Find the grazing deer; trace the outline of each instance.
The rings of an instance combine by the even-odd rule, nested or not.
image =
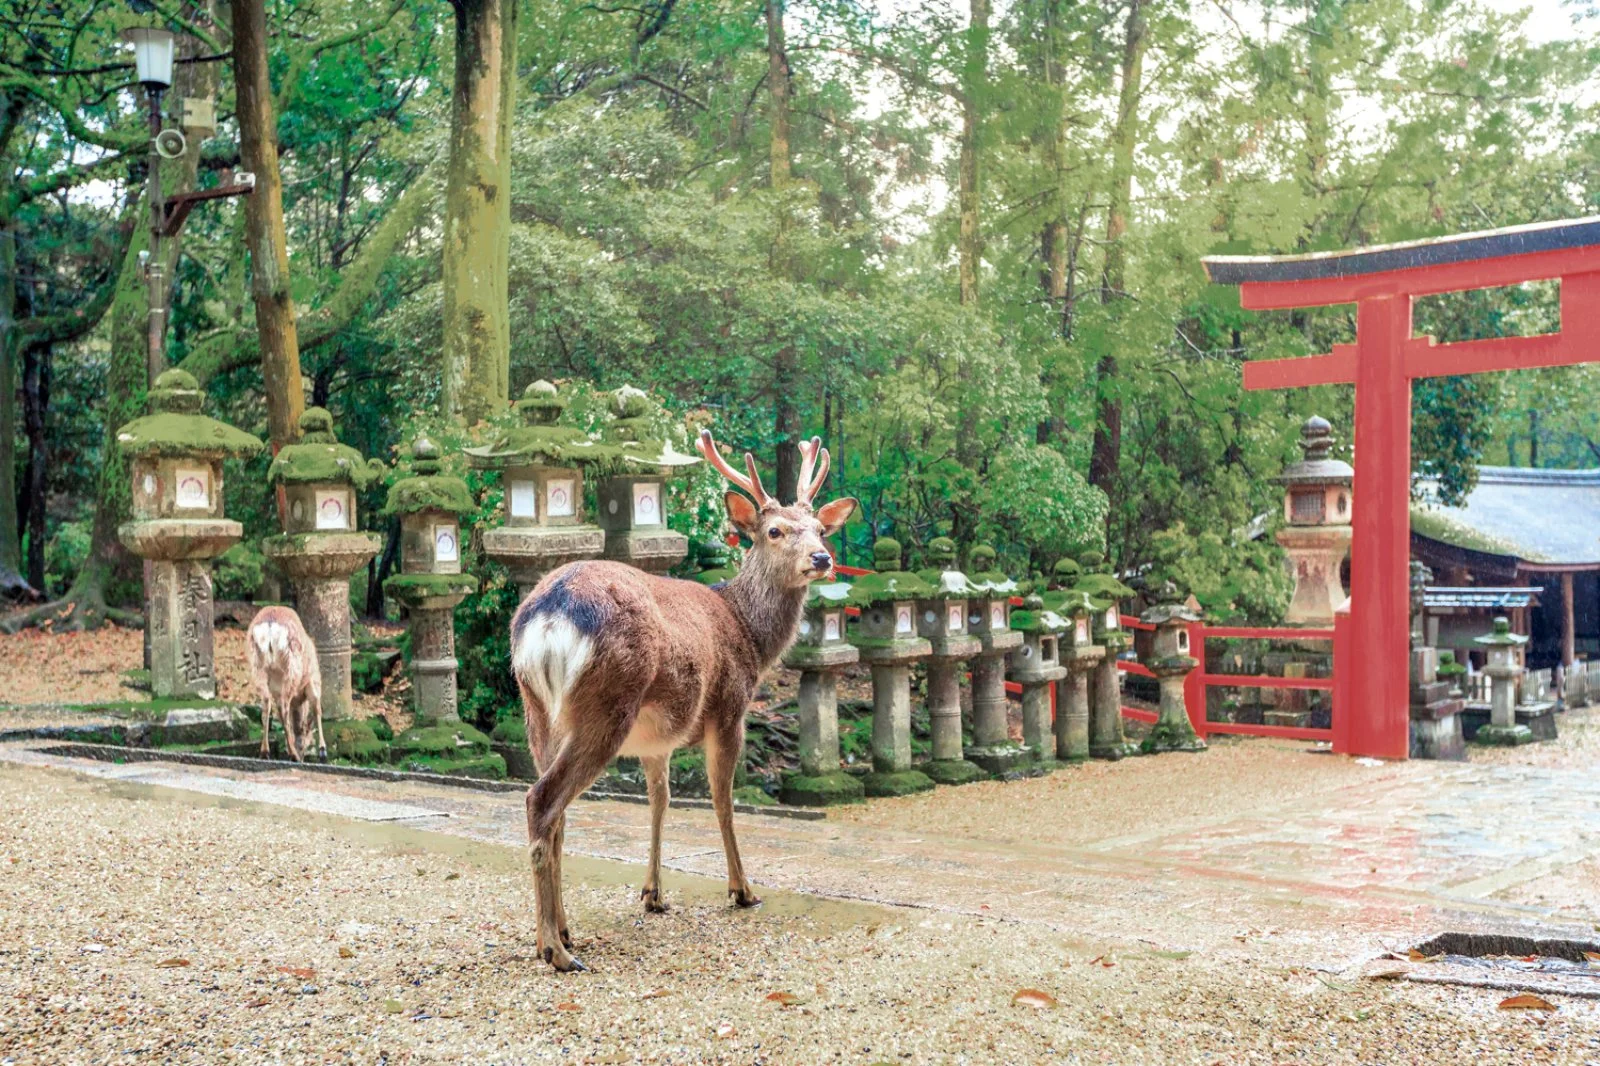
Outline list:
[[[321,680],[318,656],[314,645],[295,611],[287,607],[269,606],[255,614],[248,631],[249,658],[252,677],[262,702],[262,736],[260,754],[262,758],[270,757],[269,728],[275,706],[282,719],[288,753],[300,763],[313,738],[313,724],[319,759],[326,760],[327,754],[322,727]]]
[[[726,853],[729,897],[741,907],[759,904],[742,869],[733,828],[732,783],[744,746],[745,708],[761,676],[794,641],[808,582],[831,575],[834,561],[823,540],[840,529],[857,506],[853,498],[838,499],[813,512],[811,503],[828,472],[829,456],[817,437],[804,443],[796,503],[784,507],[763,491],[752,456],[745,454],[748,477],[735,472],[722,457],[709,431],[702,431],[696,447],[709,463],[751,498],[730,491],[724,497],[729,519],[751,542],[737,577],[716,586],[654,576],[620,562],[573,562],[548,574],[519,606],[511,625],[511,659],[525,709],[528,742],[541,775],[525,799],[537,908],[537,947],[541,957],[561,971],[579,970],[561,898],[561,861],[566,809],[618,754],[639,757],[645,770],[651,814],[651,845],[642,895],[646,912],[663,912],[660,876],[661,829],[668,802],[668,759],[677,748],[703,743],[712,798]]]

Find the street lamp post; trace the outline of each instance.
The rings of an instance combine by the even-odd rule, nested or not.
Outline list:
[[[147,379],[153,383],[165,367],[164,349],[168,310],[166,304],[167,289],[160,251],[162,238],[177,235],[194,204],[205,200],[250,193],[254,186],[253,175],[241,172],[233,182],[208,189],[180,193],[168,198],[163,195],[160,172],[162,159],[182,157],[187,147],[182,131],[162,129],[162,99],[173,80],[175,37],[171,31],[154,27],[135,27],[124,31],[124,38],[134,46],[137,79],[146,91],[150,137],[149,188],[152,239],[143,265],[150,294],[147,337]]]

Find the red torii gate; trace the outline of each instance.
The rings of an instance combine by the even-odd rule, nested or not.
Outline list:
[[[1600,217],[1531,225],[1334,253],[1268,257],[1210,256],[1203,261],[1212,282],[1240,285],[1241,306],[1255,311],[1356,303],[1356,341],[1324,355],[1246,363],[1243,378],[1246,389],[1272,389],[1334,383],[1355,383],[1354,486],[1348,661],[1335,661],[1335,708],[1352,720],[1334,723],[1341,749],[1358,754],[1405,759],[1409,746],[1408,672],[1409,514],[1412,379],[1565,365],[1600,360]],[[1561,331],[1553,334],[1436,344],[1431,337],[1413,337],[1412,302],[1418,296],[1495,287],[1560,278]]]

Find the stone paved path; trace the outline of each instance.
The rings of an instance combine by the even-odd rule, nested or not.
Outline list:
[[[1594,940],[1600,915],[1600,779],[1585,764],[1600,710],[1567,715],[1578,758],[1566,761],[1543,752],[1531,763],[1496,756],[1473,764],[1381,763],[1331,756],[1273,740],[1225,743],[1204,754],[1075,767],[1043,779],[989,783],[871,804],[814,822],[740,815],[737,826],[747,869],[759,886],[1047,926],[1068,936],[1343,972],[1388,950],[1403,950],[1442,930],[1485,931]],[[0,745],[0,759],[371,820],[398,820],[420,829],[515,847],[524,844],[521,796],[417,783],[389,783],[294,771],[242,773],[157,763],[116,765],[44,755],[24,744]],[[567,848],[576,854],[642,865],[648,841],[647,809],[640,804],[582,801],[570,809]],[[663,858],[669,870],[721,877],[723,858],[714,817],[705,810],[671,811]]]

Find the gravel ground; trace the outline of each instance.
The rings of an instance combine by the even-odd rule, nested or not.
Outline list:
[[[518,850],[474,844],[406,827],[367,824],[13,766],[0,768],[0,802],[13,816],[0,845],[0,1062],[436,1062],[1019,1063],[1049,1061],[1131,1063],[1504,1063],[1600,1061],[1600,1006],[1561,999],[1555,1012],[1497,1010],[1504,993],[1404,984],[1120,948],[1064,940],[1041,926],[816,901],[776,893],[756,912],[728,911],[719,884],[667,873],[673,913],[643,921],[634,898],[637,869],[569,858],[567,902],[588,974],[557,976],[535,960],[529,882]],[[1012,1001],[1021,989],[1040,989],[1055,1002],[1038,1008]]]

